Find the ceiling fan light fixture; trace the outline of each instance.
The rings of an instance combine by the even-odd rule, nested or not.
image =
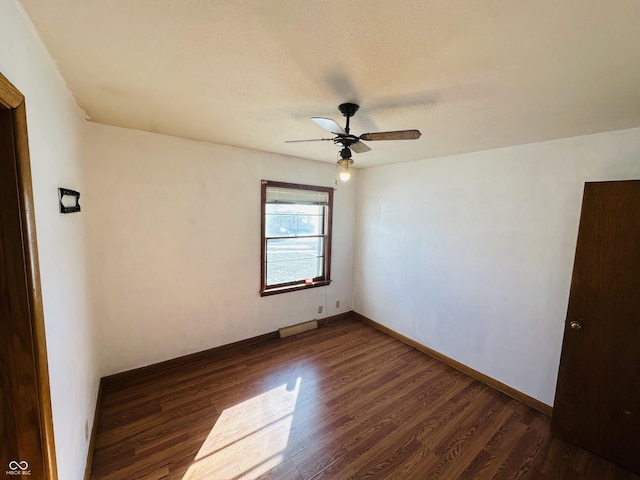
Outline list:
[[[349,170],[350,165],[354,164],[352,158],[340,158],[337,163],[340,168],[339,177],[341,181],[346,182],[351,178],[351,174]]]

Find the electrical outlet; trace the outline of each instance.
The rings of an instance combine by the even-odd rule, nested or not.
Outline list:
[[[85,434],[85,440],[88,441],[89,439],[89,431],[88,420],[85,420],[84,430]]]
[[[340,300],[336,300],[335,305],[336,309],[340,308]]]
[[[323,312],[323,306],[318,306],[318,308],[317,313],[320,314]]]

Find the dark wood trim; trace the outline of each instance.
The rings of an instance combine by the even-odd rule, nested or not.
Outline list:
[[[15,259],[14,267],[24,269],[27,285],[26,301],[28,305],[27,319],[29,323],[23,326],[29,333],[33,350],[32,359],[34,370],[38,412],[40,445],[45,479],[54,480],[58,478],[57,471],[49,379],[45,329],[39,270],[36,227],[35,221],[25,103],[24,96],[0,73],[0,105],[10,111],[14,140],[14,145],[13,166],[16,176],[16,182],[19,210],[20,230],[18,234],[22,237],[23,257]]]
[[[265,261],[266,255],[266,227],[265,222],[266,200],[266,184],[269,183],[265,180],[261,180],[261,204],[260,208],[261,226],[261,235],[260,239],[261,243],[260,268],[260,287],[259,291],[261,296],[264,296],[266,281],[266,265]]]
[[[14,109],[20,107],[24,102],[24,97],[0,72],[0,105],[5,108]]]
[[[326,326],[334,322],[339,321],[345,320],[349,318],[353,318],[353,311],[348,311],[350,312],[346,312],[321,319],[317,320],[320,327]]]
[[[312,288],[320,287],[329,285],[332,282],[328,281],[314,281],[312,284],[298,283],[271,288],[259,292],[262,297],[267,296],[290,292],[300,291]]]
[[[259,296],[267,296],[302,290],[307,288],[311,288],[329,285],[331,281],[331,258],[332,236],[333,198],[334,189],[331,187],[327,187],[299,184],[281,182],[265,180],[261,180],[261,261],[260,270],[261,274]],[[305,284],[304,280],[286,283],[270,286],[266,286],[266,244],[267,240],[266,235],[265,217],[266,205],[266,191],[268,187],[284,188],[296,190],[300,190],[324,192],[328,194],[328,203],[327,214],[325,220],[325,231],[323,235],[317,235],[325,238],[324,244],[323,265],[323,276],[314,278],[313,284]]]
[[[84,480],[90,480],[92,466],[96,439],[98,426],[99,412],[101,401],[102,399],[103,383],[101,379],[99,386],[96,402],[92,427],[90,435],[90,441],[87,453],[87,457],[84,476]]]
[[[179,367],[218,356],[221,354],[231,353],[235,351],[239,352],[254,345],[279,337],[278,331],[268,333],[247,339],[206,350],[193,353],[149,365],[107,376],[101,379],[101,385],[108,389],[112,384],[124,382],[134,381],[138,379],[143,380],[146,376],[157,374],[169,369]]]
[[[264,186],[265,182],[271,187],[290,189],[297,190],[302,190],[323,192],[327,192],[329,190],[333,193],[333,187],[326,187],[322,186],[301,184],[267,180],[262,180]]]
[[[242,355],[195,363],[104,392],[91,480],[136,479],[235,479],[248,477],[266,479],[337,479],[356,478],[474,480],[494,478],[539,480],[543,479],[640,480],[639,476],[551,435],[547,416],[352,317],[319,329],[264,343]]]
[[[385,333],[450,366],[455,369],[464,373],[475,379],[480,381],[491,387],[528,406],[548,416],[552,414],[552,407],[511,387],[496,380],[455,360],[405,336],[367,317],[354,311],[351,316]]]
[[[327,239],[325,247],[325,256],[324,260],[325,264],[324,273],[325,275],[324,280],[330,283],[331,279],[331,263],[332,241],[332,228],[333,210],[334,206],[333,199],[334,189],[329,187],[327,191],[329,199],[328,203],[329,203],[326,222],[326,231]]]
[[[100,387],[108,388],[123,382],[137,381],[138,380],[142,381],[149,376],[156,375],[170,369],[178,368],[205,360],[220,357],[227,357],[241,352],[251,348],[251,347],[269,340],[280,338],[278,330],[261,335],[243,340],[186,355],[161,362],[138,368],[107,376],[101,379]],[[318,320],[318,325],[321,327],[337,321],[348,319],[352,316],[352,312],[346,312],[322,319]]]

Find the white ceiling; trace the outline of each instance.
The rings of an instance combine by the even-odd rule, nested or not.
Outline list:
[[[362,105],[351,124],[354,133],[418,128],[422,133],[420,140],[368,142],[373,151],[355,155],[356,166],[365,167],[640,126],[640,0],[127,0],[21,0],[79,104],[94,122],[335,163],[338,149],[332,142],[285,144],[285,140],[327,137],[326,132],[308,119],[312,116],[330,117],[345,125],[336,106],[348,100]]]

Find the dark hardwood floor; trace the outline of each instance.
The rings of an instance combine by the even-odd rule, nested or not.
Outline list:
[[[230,480],[249,479],[446,479],[547,479],[640,480],[639,476],[550,435],[550,418],[356,320],[347,319],[307,333],[193,359],[189,365],[184,363],[105,383],[102,392],[91,480],[123,479]]]

